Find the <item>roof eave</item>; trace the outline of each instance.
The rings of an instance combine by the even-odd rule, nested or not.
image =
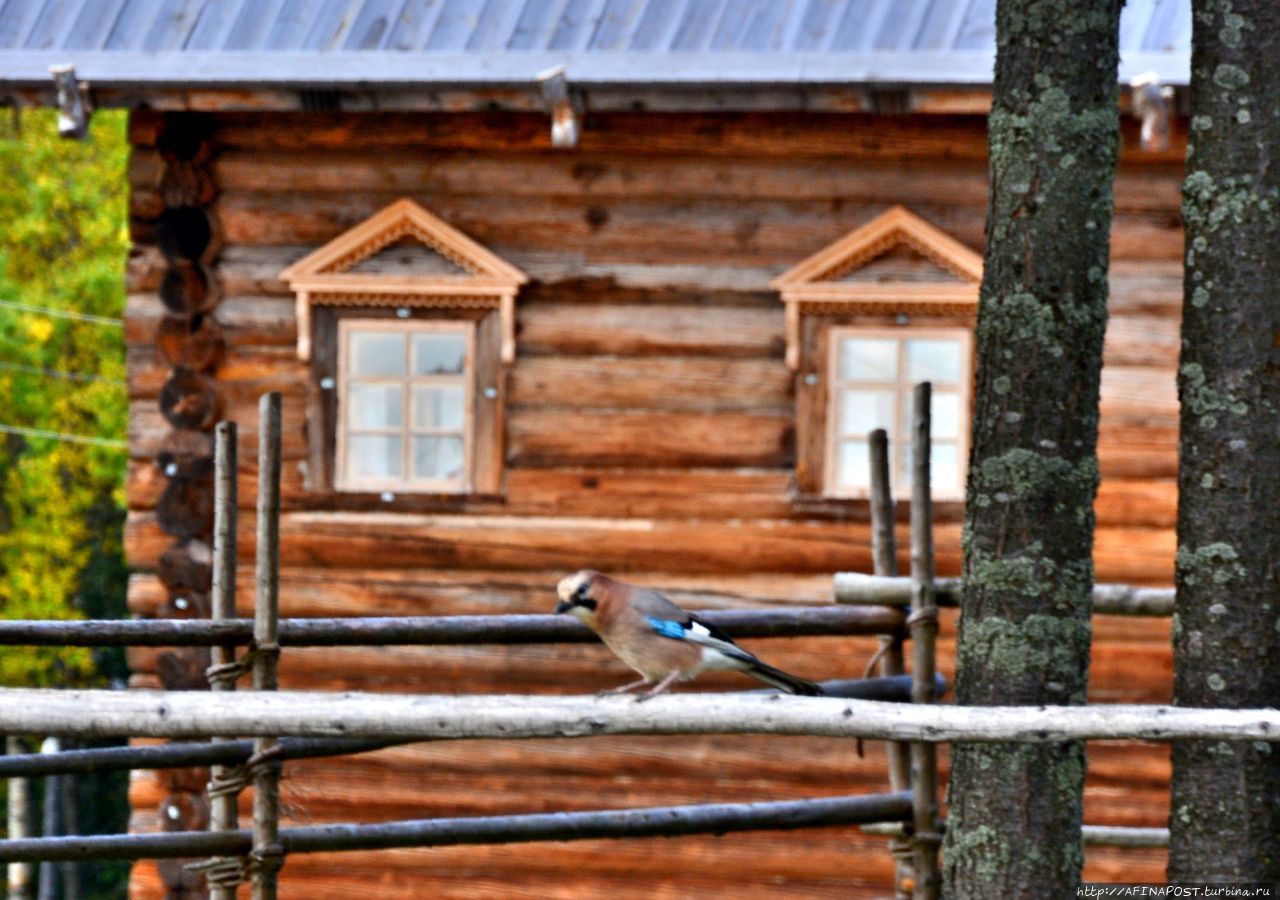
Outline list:
[[[535,84],[538,75],[555,66],[563,66],[570,84],[583,88],[610,87],[653,90],[704,87],[727,90],[741,90],[836,86],[990,88],[993,56],[990,52],[897,52],[853,54],[693,53],[642,54],[627,52],[550,53],[260,52],[173,52],[161,53],[49,50],[0,53],[0,87],[27,88],[49,84],[49,65],[74,63],[78,77],[99,88],[167,89],[355,89],[371,91],[437,88],[524,87]],[[1190,66],[1184,53],[1130,53],[1121,60],[1119,79],[1125,83],[1139,73],[1154,72],[1163,84],[1186,85]]]

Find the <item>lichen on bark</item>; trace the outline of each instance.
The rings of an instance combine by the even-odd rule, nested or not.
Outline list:
[[[1096,451],[1101,350],[1106,318],[1108,247],[1118,131],[1117,86],[1118,0],[1003,0],[997,4],[997,64],[989,129],[991,190],[978,326],[978,371],[964,537],[965,586],[958,651],[957,698],[960,703],[1069,704],[1085,701],[1090,634],[1093,504],[1098,482]],[[1081,744],[1032,745],[958,745],[954,748],[944,878],[949,897],[1070,896],[1083,858],[1078,836],[1085,761]]]
[[[1280,230],[1275,219],[1280,203],[1280,8],[1274,0],[1199,0],[1193,20],[1191,130],[1182,205],[1187,240],[1179,388],[1181,403],[1176,615],[1173,634],[1175,703],[1191,706],[1246,708],[1280,703],[1280,530],[1280,308]],[[1176,882],[1280,881],[1280,755],[1252,744],[1201,741],[1174,743],[1169,877]]]

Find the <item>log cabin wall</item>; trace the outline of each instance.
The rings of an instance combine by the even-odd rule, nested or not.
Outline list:
[[[257,395],[279,389],[285,398],[281,597],[284,616],[547,612],[557,577],[588,564],[663,589],[688,606],[830,602],[833,571],[871,568],[865,503],[797,503],[793,495],[795,390],[784,360],[784,313],[770,278],[897,203],[981,252],[986,202],[986,126],[981,116],[589,113],[578,149],[551,150],[546,116],[488,112],[423,114],[214,113],[209,119],[217,197],[211,208],[224,243],[215,268],[224,295],[214,316],[228,347],[214,377],[225,415],[241,424],[241,559],[252,558]],[[307,367],[297,359],[293,295],[277,275],[288,264],[405,195],[531,275],[517,302],[517,358],[508,375],[505,499],[400,499],[388,504],[305,489]],[[290,763],[282,785],[288,816],[303,823],[813,796],[884,789],[887,767],[878,744],[860,761],[846,743],[820,739],[709,737],[421,745],[339,760]],[[292,857],[282,873],[283,897],[554,896],[884,896],[893,877],[885,840],[834,829],[650,842],[609,842]],[[1176,369],[1182,233],[1178,214],[1182,153],[1140,154],[1129,131],[1116,185],[1111,311],[1103,379],[1096,565],[1098,580],[1164,585],[1172,583],[1176,458]],[[171,372],[154,345],[162,308],[154,300],[167,266],[149,216],[166,169],[156,143],[163,119],[141,111],[132,118],[134,242],[128,311],[131,408],[127,551],[134,570],[129,605],[137,615],[162,615],[170,594],[155,574],[170,540],[156,522],[167,426],[154,403]],[[357,690],[583,692],[618,684],[630,676],[599,647],[288,649],[281,660],[282,686]],[[1117,743],[1091,746],[1086,822],[1159,826],[1168,816],[1166,748]],[[1097,617],[1091,695],[1098,701],[1168,701],[1171,675],[1167,623]],[[759,641],[752,647],[780,666],[814,678],[860,676],[876,639]],[[1160,880],[1163,852],[1089,849],[1085,874],[1095,880]],[[133,784],[134,828],[159,829],[165,783],[144,773]],[[955,503],[938,509],[938,573],[958,573],[961,511]],[[134,685],[156,686],[159,653],[133,650]],[[133,896],[164,895],[154,864],[134,868]],[[939,669],[951,677],[955,616],[945,616]],[[728,675],[707,687],[747,687]],[[251,603],[247,568],[239,597]]]

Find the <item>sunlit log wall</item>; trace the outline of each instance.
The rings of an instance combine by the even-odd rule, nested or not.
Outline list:
[[[252,552],[258,394],[279,389],[285,397],[282,605],[285,616],[547,611],[560,575],[590,564],[667,590],[687,605],[828,602],[835,570],[871,570],[866,504],[799,502],[792,496],[794,393],[784,358],[784,313],[770,278],[899,202],[980,252],[986,204],[986,133],[982,116],[590,113],[578,149],[551,150],[547,118],[529,113],[429,114],[210,113],[204,199],[223,241],[216,263],[196,254],[223,298],[184,338],[183,346],[227,346],[219,366],[187,366],[212,382],[224,414],[241,423],[241,558]],[[306,367],[297,360],[293,296],[277,274],[287,265],[402,196],[408,196],[533,276],[517,301],[518,358],[509,371],[505,501],[372,501],[304,488]],[[709,737],[408,747],[350,759],[290,763],[282,787],[290,822],[306,823],[793,797],[885,789],[887,767],[877,744],[860,761],[844,741]],[[471,896],[487,891],[534,896],[815,894],[865,897],[884,892],[894,873],[885,840],[832,830],[663,841],[661,867],[645,842],[410,851],[291,859],[283,869],[283,896],[322,900],[376,890],[380,897]],[[1104,374],[1097,565],[1099,579],[1163,586],[1172,582],[1182,152],[1142,154],[1133,128],[1117,178],[1111,313]],[[156,462],[172,451],[173,432],[157,404],[177,365],[157,336],[175,328],[155,295],[176,276],[155,218],[167,208],[163,116],[136,112],[132,120],[134,241],[128,319],[132,408],[128,539],[134,613],[174,615],[173,535],[162,523],[172,483]],[[629,676],[598,647],[286,649],[280,668],[283,688],[566,693],[619,684]],[[1091,747],[1086,819],[1095,824],[1162,825],[1166,818],[1168,763],[1165,749],[1108,743]],[[1160,620],[1097,619],[1091,696],[1098,701],[1169,699],[1168,628]],[[812,677],[857,677],[877,644],[874,638],[752,642],[772,662]],[[1087,875],[1096,880],[1157,880],[1164,870],[1160,851],[1089,849]],[[134,828],[155,830],[171,781],[146,775],[133,782]],[[936,532],[940,575],[959,573],[960,508],[941,505]],[[160,684],[166,653],[144,648],[131,653],[135,686]],[[132,880],[136,897],[161,896],[162,880],[153,864],[139,864]],[[954,614],[944,612],[939,671],[951,674]],[[728,676],[707,687],[746,686]]]

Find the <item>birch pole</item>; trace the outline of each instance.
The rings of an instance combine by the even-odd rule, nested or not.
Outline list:
[[[874,429],[869,436],[870,470],[870,508],[872,527],[872,553],[875,576],[890,578],[898,576],[894,525],[895,519],[890,474],[888,437],[885,429]],[[891,851],[895,861],[895,894],[901,900],[907,896],[908,885],[915,883],[910,860],[912,852],[909,841],[900,833],[891,838]],[[909,745],[898,742],[887,744],[890,788],[895,792],[908,790],[911,782]],[[880,676],[899,676],[905,671],[902,639],[897,635],[881,635],[880,640]]]
[[[924,705],[932,703],[937,629],[937,607],[933,590],[934,558],[932,527],[930,444],[931,416],[931,384],[925,382],[915,386],[913,394],[912,435],[911,569],[912,611],[908,619],[911,636],[913,661],[912,703]],[[915,875],[913,894],[914,900],[937,900],[940,888],[938,849],[941,839],[938,828],[937,773],[936,747],[932,743],[918,742],[911,745],[911,765],[913,805],[913,832],[912,839]]]
[[[281,394],[272,391],[262,397],[259,406],[260,435],[259,452],[259,488],[257,508],[257,545],[253,680],[255,692],[273,692],[277,690],[278,628],[279,531],[281,455]],[[272,736],[262,736],[255,743],[255,752],[250,767],[254,774],[252,877],[252,900],[275,900],[282,855],[279,839],[279,776],[281,764],[268,756],[276,750],[278,741]]]
[[[215,431],[215,501],[211,617],[216,622],[236,618],[237,500],[238,448],[236,423],[225,421],[218,424]],[[210,832],[234,832],[238,826],[237,804],[240,790],[229,782],[229,766],[216,765],[211,768],[210,795]],[[237,673],[235,665],[236,648],[234,644],[213,645],[211,653],[212,666],[210,680],[212,692],[234,692]],[[211,900],[235,900],[237,883],[240,877],[239,865],[232,860],[232,865],[216,865],[207,875]],[[212,744],[228,743],[231,737],[214,737]]]

